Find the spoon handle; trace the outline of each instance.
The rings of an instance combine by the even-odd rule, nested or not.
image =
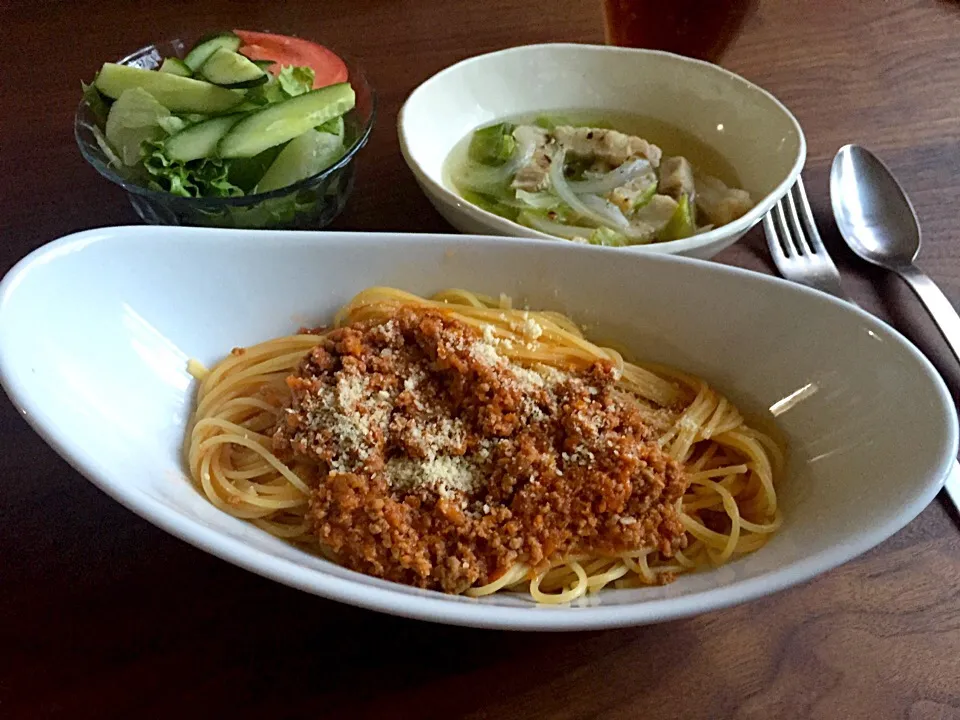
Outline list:
[[[960,361],[960,316],[949,300],[932,280],[916,266],[911,265],[898,269],[898,274],[909,284],[918,297],[923,303],[939,328],[957,360]]]
[[[929,277],[913,264],[896,271],[910,286],[925,306],[936,323],[956,358],[960,362],[960,317],[950,301]],[[957,509],[960,510],[960,465],[955,464],[954,468],[945,480],[944,489]]]

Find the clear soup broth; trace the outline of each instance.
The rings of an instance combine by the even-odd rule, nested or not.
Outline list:
[[[571,110],[515,116],[478,128],[459,141],[444,163],[444,182],[466,200],[487,211],[543,233],[570,240],[609,246],[638,245],[684,239],[736,220],[754,205],[749,193],[742,189],[735,169],[719,152],[693,135],[669,123],[639,115],[602,113],[586,110]]]
[[[721,180],[730,187],[742,187],[738,173],[722,154],[690,133],[669,123],[648,117],[626,113],[600,113],[595,110],[561,110],[526,114],[502,118],[496,122],[508,122],[516,125],[533,124],[542,119],[548,119],[556,124],[614,129],[627,134],[639,136],[660,147],[666,155],[680,155],[685,157],[698,169]],[[474,130],[457,143],[445,162],[443,176],[448,187],[457,187],[453,181],[467,161],[467,153]]]

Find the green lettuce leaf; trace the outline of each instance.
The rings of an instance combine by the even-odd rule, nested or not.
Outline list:
[[[696,226],[694,214],[694,207],[687,194],[682,194],[673,215],[657,236],[660,241],[667,241],[681,239],[692,236],[696,231]]]
[[[254,105],[263,106],[273,103],[282,101],[288,98],[276,77],[272,75],[268,75],[268,81],[247,91],[246,101]]]
[[[282,144],[265,150],[252,158],[237,158],[229,160],[228,169],[228,180],[234,185],[240,188],[247,194],[251,193],[286,144]]]
[[[147,141],[155,140],[165,134],[159,123],[172,115],[170,111],[161,104],[149,93],[138,87],[125,90],[111,107],[105,123],[105,134],[107,141],[127,167],[137,165],[141,157],[141,145]]]
[[[334,178],[325,189],[316,188],[283,194],[278,197],[264,199],[249,205],[227,205],[220,207],[200,210],[206,216],[210,225],[224,227],[263,228],[281,227],[315,227],[319,218],[327,212],[343,189],[342,177]]]
[[[601,227],[594,230],[588,239],[590,244],[614,247],[622,247],[630,244],[628,239],[624,235],[606,227]]]
[[[184,163],[171,160],[165,156],[163,142],[153,140],[143,143],[143,164],[150,177],[150,187],[162,191],[183,197],[199,198],[204,197],[238,197],[244,195],[244,190],[229,181],[229,161],[217,159],[202,159]]]
[[[542,210],[550,210],[559,208],[563,202],[556,196],[549,192],[539,192],[533,193],[518,189],[516,192],[516,199],[531,208]]]
[[[461,189],[460,193],[463,198],[469,202],[487,211],[505,218],[512,221],[516,221],[520,212],[519,209],[509,206],[499,201],[496,197],[486,194],[467,189]]]
[[[277,75],[277,79],[282,89],[288,96],[292,97],[303,94],[312,90],[315,77],[313,69],[307,66],[284,66]]]
[[[335,135],[343,139],[345,134],[345,125],[343,116],[338,116],[316,127],[317,131]]]
[[[475,162],[487,165],[501,165],[510,158],[516,147],[516,141],[512,134],[515,126],[509,123],[500,123],[495,125],[479,129],[474,132],[469,145],[468,152],[469,158]]]

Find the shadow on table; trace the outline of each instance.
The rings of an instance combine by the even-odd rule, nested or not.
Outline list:
[[[516,714],[518,704],[542,702],[546,687],[589,714],[590,696],[577,692],[573,679],[586,668],[627,691],[640,678],[682,668],[684,654],[676,649],[697,645],[684,623],[616,631],[567,634],[514,633],[457,628],[395,618],[331,602],[261,579],[169,538],[75,479],[71,500],[49,514],[57,526],[58,550],[51,548],[9,565],[11,584],[0,599],[0,616],[17,621],[1,623],[5,646],[19,658],[0,675],[5,707],[13,716],[36,717],[55,711],[90,716],[174,717],[188,706],[193,714],[250,716],[282,710],[284,717],[460,717],[474,712]],[[635,644],[651,648],[638,663]],[[81,518],[98,517],[96,531]]]

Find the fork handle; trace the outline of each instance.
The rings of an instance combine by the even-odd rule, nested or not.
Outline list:
[[[898,274],[907,282],[925,306],[940,330],[956,359],[960,362],[960,316],[952,304],[935,283],[924,273],[914,265],[909,265],[897,270]]]

